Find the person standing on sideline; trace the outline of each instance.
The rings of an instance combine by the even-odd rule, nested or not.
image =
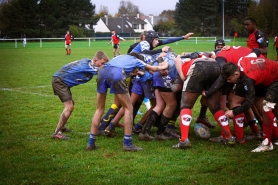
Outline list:
[[[113,49],[114,47],[113,52],[115,58],[117,53],[118,53],[118,55],[121,55],[120,50],[120,39],[124,41],[125,41],[125,39],[116,34],[116,33],[113,29],[111,32],[112,34],[110,42],[109,41],[108,45],[112,43],[113,41]]]
[[[73,39],[72,35],[71,35],[69,30],[68,30],[66,35],[65,36],[65,41],[66,55],[71,55],[71,40],[73,40]]]
[[[52,136],[53,139],[59,139],[66,140],[70,138],[61,133],[63,132],[68,132],[72,131],[66,128],[66,123],[70,116],[74,108],[74,101],[70,89],[71,88],[80,84],[83,84],[91,80],[93,76],[97,74],[99,69],[103,66],[103,64],[109,61],[108,57],[103,51],[98,51],[95,55],[92,60],[88,58],[83,59],[67,64],[54,74],[52,80],[52,85],[54,94],[58,96],[64,105],[64,109],[60,117],[59,121],[55,130]]]
[[[247,30],[248,34],[247,43],[247,47],[251,49],[257,48],[260,49],[261,53],[264,57],[267,57],[268,49],[268,40],[265,35],[264,33],[257,29],[256,24],[256,23],[255,19],[251,18],[246,18],[244,21],[245,29]]]
[[[27,43],[26,39],[26,35],[24,33],[23,38],[23,47],[25,48]]]
[[[273,48],[273,50],[276,45],[277,58],[276,56],[276,62],[278,62],[278,33],[277,35],[274,39],[274,43]]]

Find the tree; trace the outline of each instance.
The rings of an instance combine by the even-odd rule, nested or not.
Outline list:
[[[91,4],[90,0],[80,0],[76,1],[60,0],[59,1],[55,0],[6,0],[5,2],[1,2],[0,13],[0,28],[3,34],[7,35],[11,37],[20,37],[24,33],[30,37],[60,37],[64,35],[66,30],[68,30],[70,25],[74,25],[83,29],[89,24],[91,25],[95,24],[97,20],[94,18],[95,10],[95,5]]]
[[[122,0],[120,3],[120,4],[117,15],[119,17],[124,15],[133,16],[137,16],[135,15],[140,14],[139,9],[139,7],[135,5],[131,2],[130,1],[126,1]]]
[[[159,15],[159,17],[167,17],[170,21],[174,21],[174,11],[172,10],[163,10]]]

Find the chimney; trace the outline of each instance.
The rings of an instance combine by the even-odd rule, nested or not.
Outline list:
[[[105,21],[107,22],[105,22],[108,27],[108,15],[105,15]]]
[[[140,18],[140,16],[141,15],[137,14],[137,18]]]

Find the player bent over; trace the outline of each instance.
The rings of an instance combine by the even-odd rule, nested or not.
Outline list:
[[[123,151],[138,151],[143,149],[132,144],[133,108],[130,98],[129,90],[126,84],[126,78],[130,76],[130,74],[135,72],[139,69],[144,69],[154,71],[162,70],[168,68],[168,62],[163,62],[161,66],[153,66],[149,65],[143,61],[144,57],[138,54],[137,57],[129,55],[123,55],[113,58],[110,62],[99,71],[97,83],[97,108],[93,117],[92,122],[91,130],[86,150],[94,150],[98,148],[95,143],[96,139],[96,136],[101,117],[104,112],[106,99],[107,89],[110,88],[110,93],[114,93],[119,100],[121,105],[124,110],[124,138]]]
[[[182,80],[185,80],[183,87],[181,101],[180,121],[180,125],[181,135],[180,140],[177,144],[172,146],[172,148],[177,149],[185,149],[191,147],[191,144],[188,138],[189,131],[192,118],[192,109],[196,101],[201,94],[203,90],[207,90],[213,83],[217,79],[221,72],[221,68],[219,64],[212,59],[198,59],[185,61],[183,65],[180,57],[176,57],[176,66],[179,74]],[[203,104],[206,104],[209,108],[218,124],[225,135],[224,136],[225,142],[223,143],[230,145],[235,145],[235,139],[232,135],[230,131],[228,120],[223,111],[220,107],[221,91],[219,89],[209,97],[202,99],[207,101]]]
[[[261,152],[273,150],[273,146],[271,141],[278,138],[278,134],[274,128],[276,124],[276,120],[275,116],[278,117],[278,105],[277,107],[278,99],[278,63],[265,58],[245,57],[239,60],[238,65],[231,62],[228,63],[223,66],[223,70],[222,72],[223,76],[228,82],[237,84],[239,81],[243,82],[247,93],[252,94],[247,97],[253,97],[244,103],[250,106],[242,106],[238,107],[234,110],[230,110],[225,113],[228,117],[235,117],[235,111],[241,110],[241,112],[249,108],[254,104],[255,100],[255,86],[262,85],[267,86],[266,94],[262,104],[263,128],[263,140],[260,146],[251,151],[254,152]]]
[[[74,86],[85,83],[92,79],[94,75],[96,75],[99,68],[101,68],[104,63],[108,62],[109,58],[104,52],[98,51],[95,55],[92,60],[87,58],[73,62],[69,63],[64,66],[58,71],[53,75],[52,82],[53,90],[55,95],[59,96],[60,100],[64,103],[64,109],[60,117],[58,124],[52,137],[53,139],[57,138],[58,139],[70,139],[61,132],[70,131],[65,126],[74,108],[74,101],[70,89]]]

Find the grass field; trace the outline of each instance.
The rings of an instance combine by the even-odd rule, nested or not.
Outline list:
[[[250,151],[258,146],[259,141],[249,141],[245,144],[229,147],[197,138],[191,128],[190,139],[193,148],[186,150],[174,150],[170,147],[179,141],[175,140],[161,142],[157,141],[147,142],[138,141],[137,136],[133,136],[133,143],[144,148],[144,151],[132,153],[122,151],[123,135],[123,128],[116,128],[117,138],[98,137],[97,144],[101,147],[97,150],[89,152],[85,150],[88,139],[88,134],[91,124],[91,119],[94,113],[96,104],[96,85],[95,76],[89,83],[72,88],[73,97],[75,101],[75,108],[67,126],[75,131],[69,134],[71,140],[66,141],[54,140],[50,138],[55,128],[63,106],[58,97],[53,95],[51,84],[52,75],[65,64],[81,58],[92,58],[95,52],[99,50],[105,51],[112,58],[112,47],[107,45],[106,41],[91,42],[91,47],[85,42],[74,41],[72,47],[72,55],[65,56],[64,42],[46,42],[41,49],[38,42],[27,42],[27,48],[22,48],[22,43],[18,43],[18,47],[14,49],[14,43],[8,43],[0,42],[0,159],[0,184],[127,184],[188,184],[192,185],[203,184],[222,184],[226,185],[239,184],[256,184],[273,185],[278,183],[278,173],[277,146],[273,151],[265,153],[251,153]],[[175,53],[199,51],[212,51],[214,42],[202,42],[197,45],[193,42],[182,41],[170,45]],[[121,42],[121,52],[125,53],[133,41]],[[270,43],[268,58],[275,59],[276,54],[272,47],[273,43]],[[212,137],[218,136],[220,132],[219,127],[211,129]],[[199,104],[198,101],[193,111],[193,117],[198,116]],[[106,109],[110,106],[113,100],[113,96],[109,94]],[[245,39],[239,39],[234,45],[245,45]],[[208,113],[209,120],[213,120],[211,113]],[[146,108],[142,105],[141,112],[145,112]],[[248,127],[244,133],[250,134]],[[226,44],[233,45],[232,41]],[[191,127],[195,126],[192,121]],[[179,119],[176,123],[178,127]]]

